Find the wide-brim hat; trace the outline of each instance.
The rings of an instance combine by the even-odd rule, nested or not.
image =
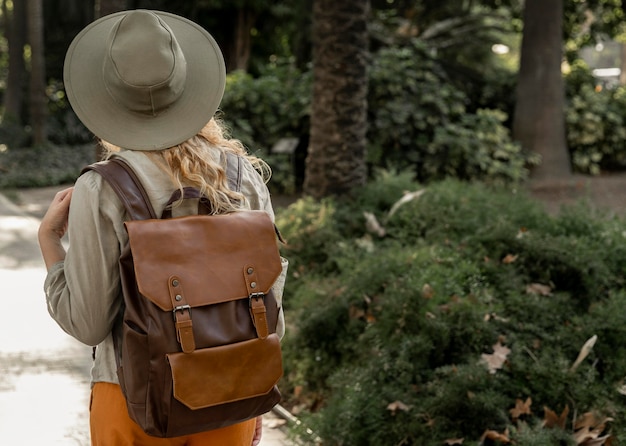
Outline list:
[[[194,22],[176,15],[158,11],[134,10],[116,13],[100,18],[89,25],[76,36],[67,51],[64,68],[64,85],[67,96],[76,114],[86,127],[98,137],[120,147],[133,150],[160,150],[175,146],[197,134],[214,115],[222,99],[226,77],[224,59],[217,43],[208,32]]]

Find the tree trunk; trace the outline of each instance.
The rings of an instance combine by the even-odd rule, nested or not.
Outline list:
[[[367,19],[369,7],[369,0],[315,0],[313,4],[313,99],[311,116],[310,139],[305,171],[304,194],[319,198],[332,195],[343,195],[365,184],[367,177],[365,161],[367,120],[367,73],[368,51]]]
[[[5,27],[8,44],[9,67],[7,81],[7,85],[4,96],[4,104],[5,110],[4,121],[12,121],[18,124],[23,124],[23,111],[26,71],[24,59],[24,48],[26,41],[25,29],[26,15],[25,4],[21,1],[13,2],[13,10],[10,15],[5,0],[2,4],[2,10],[5,21]]]
[[[117,12],[127,9],[127,0],[95,0],[95,17],[98,18]]]
[[[47,128],[46,124],[47,116],[47,99],[45,91],[45,66],[43,26],[43,9],[42,0],[27,0],[27,7],[28,38],[31,49],[30,96],[30,113],[33,141],[33,145],[37,146],[45,143],[47,139]]]
[[[251,31],[256,19],[256,15],[250,8],[242,7],[238,9],[234,27],[233,40],[231,47],[231,53],[229,59],[229,71],[236,70],[247,70],[248,68],[251,50]]]
[[[520,66],[516,96],[513,131],[515,139],[519,141],[524,149],[538,154],[542,157],[541,164],[530,173],[534,179],[562,178],[571,175],[571,167],[565,132],[565,99],[564,84],[561,69],[563,46],[562,34],[563,20],[563,0],[526,0],[524,14],[524,25]]]

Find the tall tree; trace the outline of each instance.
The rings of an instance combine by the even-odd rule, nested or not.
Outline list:
[[[21,125],[23,111],[25,87],[24,82],[26,70],[24,60],[24,48],[26,41],[25,26],[26,20],[26,11],[24,2],[18,1],[13,3],[13,10],[9,11],[6,1],[2,1],[2,10],[5,21],[5,27],[8,44],[9,68],[7,79],[7,87],[4,93],[4,102],[5,114],[3,120],[10,120]]]
[[[332,195],[343,195],[364,184],[367,178],[365,159],[367,120],[367,86],[368,42],[367,23],[369,0],[314,0],[313,5],[313,98],[310,129],[310,139],[305,171],[304,194],[319,198]]]
[[[546,179],[550,177],[565,177],[571,175],[571,166],[566,142],[564,109],[565,105],[564,83],[561,68],[563,56],[563,0],[526,0],[523,18],[524,24],[513,127],[513,135],[522,145],[524,149],[537,153],[542,157],[541,164],[534,169],[531,174],[536,179]]]
[[[128,4],[127,0],[95,0],[95,14],[96,18],[102,17],[110,14],[124,10],[128,8]]]
[[[39,145],[45,143],[47,139],[47,128],[46,124],[47,116],[47,99],[45,89],[46,84],[43,25],[44,27],[42,0],[28,0],[27,4],[28,40],[31,48],[30,95],[29,105],[33,139],[33,145]]]

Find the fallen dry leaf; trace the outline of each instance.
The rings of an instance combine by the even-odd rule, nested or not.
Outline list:
[[[605,432],[606,424],[607,423],[614,420],[609,417],[600,418],[591,412],[587,412],[579,417],[576,421],[574,427],[574,439],[579,446],[603,446],[611,443],[612,437],[611,435]]]
[[[569,415],[569,407],[567,404],[560,416],[553,411],[548,408],[549,407],[544,406],[544,415],[543,426],[549,428],[560,427],[558,428],[565,429],[566,424],[568,413]]]
[[[532,294],[544,296],[548,296],[551,295],[552,288],[548,285],[546,285],[538,283],[531,283],[533,284],[529,284],[526,288],[526,293],[528,294]]]
[[[515,262],[517,260],[518,256],[519,255],[508,254],[502,259],[502,263],[506,264],[510,264]]]
[[[597,340],[597,335],[593,335],[592,337],[588,339],[582,347],[577,358],[571,367],[570,372],[576,371],[575,370],[589,354],[593,348]]]
[[[407,412],[410,410],[410,406],[407,405],[400,401],[395,401],[393,402],[388,404],[387,409],[387,410],[391,411],[392,415],[396,415],[397,411],[402,411]]]
[[[531,397],[528,397],[525,402],[520,399],[516,399],[516,403],[514,408],[510,409],[511,416],[514,422],[521,416],[524,415],[531,415],[532,413],[530,408],[532,403]]]
[[[352,319],[359,319],[364,320],[369,323],[373,323],[376,322],[376,318],[368,309],[368,311],[358,308],[352,305],[349,310],[349,317]]]
[[[507,359],[508,354],[512,351],[508,347],[504,346],[498,341],[493,347],[494,353],[490,354],[483,353],[481,356],[482,360],[486,363],[488,369],[491,374],[495,374],[497,370],[501,369]]]
[[[379,223],[376,217],[373,213],[367,212],[363,212],[365,220],[365,225],[367,231],[376,235],[379,237],[383,237],[386,235],[386,231],[384,227]]]
[[[510,438],[508,437],[509,433],[507,428],[503,433],[499,433],[496,431],[490,430],[486,430],[481,437],[481,442],[487,439],[500,442],[504,444],[507,444],[511,442]]]
[[[416,191],[410,192],[405,192],[402,198],[392,205],[387,218],[389,218],[397,211],[399,207],[415,199],[418,199],[425,191],[425,189],[421,189]]]
[[[434,290],[430,284],[427,283],[423,285],[421,294],[424,299],[431,299],[434,295],[435,294]]]
[[[612,442],[613,437],[610,435],[606,435],[601,437],[588,439],[579,444],[579,446],[609,446]]]

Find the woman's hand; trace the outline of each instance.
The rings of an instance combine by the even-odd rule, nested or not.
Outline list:
[[[67,229],[69,209],[73,187],[71,187],[60,191],[56,194],[43,218],[38,233],[49,234],[53,233],[57,235],[59,239],[63,237]]]
[[[262,416],[258,416],[256,419],[256,425],[253,439],[252,444],[252,446],[258,446],[260,443],[262,435]]]
[[[71,187],[58,192],[55,196],[41,222],[38,233],[39,244],[45,264],[48,269],[54,264],[65,259],[65,250],[61,243],[61,239],[67,231],[69,210],[73,188]]]

